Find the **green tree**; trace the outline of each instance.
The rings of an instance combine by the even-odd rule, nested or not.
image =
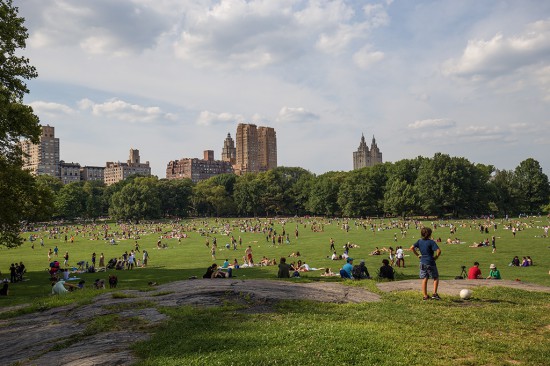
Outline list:
[[[190,207],[193,188],[193,182],[189,179],[174,179],[176,180],[161,179],[158,184],[161,203],[161,210],[164,216],[187,217]]]
[[[59,192],[56,197],[55,202],[56,215],[62,218],[71,220],[83,217],[86,215],[86,205],[87,195],[84,190],[82,182],[73,182],[64,186]]]
[[[111,203],[109,209],[109,214],[116,219],[132,220],[151,219],[156,219],[161,217],[161,203],[158,186],[158,179],[155,177],[136,177],[124,186],[121,190],[114,193],[111,198]]]
[[[547,175],[543,173],[541,166],[535,159],[530,158],[521,162],[514,172],[514,185],[517,190],[517,194],[519,201],[519,207],[524,213],[535,214],[540,212],[543,206],[549,204],[550,187]]]
[[[85,215],[87,218],[96,219],[102,215],[103,211],[103,194],[105,187],[104,183],[101,181],[86,181],[83,186],[83,190],[86,195],[85,208]]]
[[[11,0],[0,0],[0,195],[2,202],[0,206],[0,245],[10,247],[19,246],[23,242],[19,236],[20,222],[23,218],[33,216],[30,211],[35,211],[32,207],[35,203],[39,204],[35,198],[38,193],[36,184],[28,172],[21,171],[22,163],[22,152],[18,144],[21,138],[28,139],[37,144],[40,134],[39,120],[30,107],[23,104],[23,96],[29,92],[25,82],[37,76],[36,70],[24,56],[19,56],[20,50],[25,48],[28,35],[27,30],[24,26],[24,18],[18,16],[18,8],[14,7]]]
[[[338,193],[347,173],[341,172],[328,172],[317,177],[312,185],[309,198],[307,205],[307,209],[314,214],[333,216],[341,214],[341,209],[338,203]]]
[[[387,182],[387,188],[384,197],[384,211],[390,213],[393,215],[400,215],[404,220],[408,214],[413,213],[416,206],[414,187],[405,180],[395,178]]]
[[[256,217],[260,211],[260,200],[261,188],[256,174],[252,173],[248,173],[238,178],[234,186],[234,200],[237,210],[240,215],[251,215]]]

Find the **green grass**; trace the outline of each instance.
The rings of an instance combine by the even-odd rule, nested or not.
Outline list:
[[[542,226],[550,224],[546,216],[521,221],[527,226],[513,238],[510,230],[504,230],[503,220],[498,220],[498,229],[482,235],[475,227],[481,220],[463,220],[459,222],[467,226],[451,236],[447,227],[441,227],[434,231],[434,238],[440,237],[444,241],[449,237],[457,237],[467,244],[450,245],[441,243],[442,255],[437,265],[442,279],[451,279],[458,275],[462,265],[469,266],[477,260],[484,275],[488,274],[489,265],[494,262],[499,268],[504,279],[519,280],[550,286],[550,239],[541,237],[543,233]],[[411,225],[406,238],[402,239],[398,229],[389,229],[370,231],[354,225],[355,220],[350,220],[351,231],[347,232],[341,229],[342,220],[315,220],[323,224],[324,232],[315,232],[310,229],[314,219],[288,219],[285,227],[291,238],[291,245],[272,246],[263,233],[242,233],[238,231],[237,219],[223,220],[230,223],[235,238],[242,237],[243,245],[236,251],[224,249],[224,245],[230,241],[228,235],[210,234],[218,239],[217,263],[221,264],[226,258],[232,261],[236,257],[240,264],[247,244],[252,246],[256,263],[264,256],[278,259],[298,251],[303,255],[299,259],[316,268],[330,267],[336,272],[344,263],[330,260],[329,239],[334,238],[338,252],[342,253],[342,246],[348,241],[360,245],[349,252],[353,258],[365,260],[370,271],[375,274],[385,256],[368,256],[375,247],[403,246],[407,248],[418,239],[419,231]],[[23,261],[27,267],[26,282],[10,284],[10,297],[0,299],[0,304],[4,306],[25,303],[38,298],[48,298],[51,288],[46,270],[49,264],[47,257],[48,249],[58,245],[60,255],[58,259],[62,263],[62,254],[69,250],[71,265],[81,260],[91,261],[91,253],[105,253],[106,261],[134,248],[134,240],[119,240],[117,245],[110,245],[104,240],[94,241],[77,234],[73,244],[64,242],[61,238],[51,239],[45,238],[45,247],[40,247],[39,241],[35,241],[35,250],[28,241],[16,249],[0,249],[0,268],[3,277],[9,277],[9,267],[12,262]],[[200,277],[212,262],[210,251],[205,245],[206,237],[190,229],[188,239],[182,239],[180,244],[176,239],[162,239],[169,249],[156,250],[156,243],[162,233],[141,234],[140,250],[146,249],[150,252],[149,268],[140,268],[129,271],[115,271],[119,278],[118,289],[150,289],[149,282],[164,283],[196,276]],[[241,278],[275,278],[276,266],[236,270],[234,274]],[[410,252],[406,252],[406,269],[396,268],[400,279],[418,278],[417,260]],[[491,254],[491,247],[479,248],[470,248],[471,243],[493,236],[497,236],[497,253]],[[515,254],[521,257],[530,255],[536,266],[524,268],[507,266]],[[89,287],[97,277],[106,280],[109,272],[73,274],[85,280]],[[304,279],[320,280],[320,271],[303,274]],[[163,232],[171,232],[172,226],[168,223],[149,227],[149,231],[159,226]],[[196,229],[205,228],[204,220],[193,220],[190,225]],[[274,229],[278,232],[282,232],[281,220],[272,220]],[[208,228],[221,228],[222,224],[208,219]],[[374,220],[377,226],[387,226],[390,220]],[[294,240],[294,231],[297,225],[299,230],[299,240]],[[69,238],[73,232],[76,225],[69,228]],[[115,231],[123,231],[111,224]],[[286,258],[290,261],[295,261],[299,258]]]
[[[500,288],[476,289],[474,299],[464,302],[448,296],[441,301],[419,302],[419,291],[382,294],[382,301],[375,303],[338,305],[303,302],[284,302],[268,313],[255,313],[246,310],[256,305],[251,301],[244,308],[226,301],[222,308],[200,309],[190,307],[162,309],[171,319],[158,329],[150,341],[137,344],[134,349],[143,360],[142,365],[267,364],[299,363],[303,365],[347,364],[400,365],[432,364],[441,365],[547,365],[550,354],[547,345],[550,338],[550,295]],[[90,286],[97,277],[106,280],[109,273],[116,273],[119,280],[117,289],[95,290],[88,288],[78,294],[56,297],[50,295],[51,288],[46,271],[48,249],[58,244],[60,255],[69,250],[72,265],[80,260],[90,260],[92,252],[105,253],[106,261],[134,248],[134,240],[120,240],[114,246],[77,235],[74,244],[46,238],[44,249],[36,240],[34,251],[27,240],[19,249],[0,249],[0,266],[4,278],[12,261],[23,261],[27,267],[26,281],[10,285],[10,296],[0,299],[0,307],[29,304],[21,308],[0,312],[0,319],[60,306],[86,303],[99,293],[112,292],[114,298],[131,297],[118,291],[128,289],[151,291],[150,281],[161,284],[194,276],[201,277],[212,261],[209,248],[205,246],[205,236],[194,230],[187,230],[188,239],[162,239],[169,249],[156,250],[156,243],[161,233],[141,234],[140,248],[150,252],[149,267],[131,270],[76,274]],[[403,246],[408,249],[418,238],[419,231],[411,225],[405,239],[396,228],[386,229],[390,221],[375,220],[376,225],[385,229],[373,231],[355,225],[356,220],[350,220],[350,232],[341,229],[342,220],[288,219],[284,228],[290,233],[291,245],[272,246],[264,234],[239,232],[237,219],[223,221],[230,224],[235,238],[242,237],[243,245],[236,251],[223,248],[230,238],[218,233],[209,235],[218,238],[217,264],[237,258],[240,264],[247,244],[252,246],[256,263],[264,256],[278,259],[300,250],[300,259],[317,268],[330,267],[336,272],[344,263],[330,260],[329,239],[334,237],[339,254],[347,241],[358,244],[349,254],[356,259],[365,259],[371,274],[375,274],[385,253],[381,256],[368,256],[375,247]],[[480,220],[462,220],[457,233],[450,236],[448,227],[437,227],[433,238],[459,237],[465,244],[449,245],[441,242],[442,255],[438,262],[441,279],[451,279],[458,275],[463,264],[468,267],[477,260],[483,273],[487,276],[489,264],[496,263],[504,278],[550,286],[550,238],[542,238],[543,226],[550,224],[547,216],[521,220],[522,229],[514,238],[510,230],[504,230],[505,221],[497,220],[498,229],[481,234],[476,228]],[[260,278],[275,279],[276,266],[237,269],[234,273],[239,279]],[[407,251],[406,268],[397,268],[398,279],[418,278],[418,261]],[[490,248],[469,248],[473,241],[479,241],[493,235],[497,236],[497,252],[493,254]],[[526,268],[508,267],[514,255],[531,257],[536,265]],[[341,281],[334,278],[322,278],[319,270],[302,274],[302,281]],[[223,227],[221,222],[196,220],[188,222],[197,229]],[[374,280],[347,283],[377,292]],[[279,233],[283,230],[281,220],[272,220],[274,229]],[[322,223],[324,232],[312,231],[313,221]],[[154,225],[164,232],[173,230],[169,223]],[[299,240],[293,238],[296,225],[299,231]],[[299,258],[286,258],[293,262]]]
[[[419,302],[416,293],[396,293],[384,295],[383,301],[377,303],[337,305],[301,301],[283,302],[272,313],[250,314],[235,306],[207,309],[183,308],[163,310],[172,319],[158,330],[150,341],[136,344],[134,349],[143,360],[139,365],[275,365],[286,364],[315,365],[358,364],[371,365],[503,365],[509,364],[547,365],[550,352],[548,348],[550,315],[548,311],[549,294],[532,294],[525,296],[521,290],[493,289],[476,290],[477,299],[465,302],[449,298],[436,302]]]

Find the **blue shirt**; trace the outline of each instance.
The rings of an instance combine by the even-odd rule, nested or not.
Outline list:
[[[420,263],[428,265],[435,265],[434,254],[439,248],[435,241],[428,239],[429,240],[420,239],[414,244],[414,248],[418,248],[421,254]]]
[[[348,273],[351,278],[353,278],[352,275],[352,273],[353,265],[349,263],[347,263],[341,268]]]

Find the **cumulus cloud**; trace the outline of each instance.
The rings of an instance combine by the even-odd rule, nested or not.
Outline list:
[[[176,119],[176,116],[170,113],[165,113],[158,107],[146,107],[126,102],[116,98],[114,98],[102,103],[97,103],[89,99],[83,99],[77,103],[81,110],[90,110],[93,116],[111,118],[126,122],[137,123],[147,123],[173,121]]]
[[[353,60],[355,64],[359,67],[363,69],[368,69],[372,65],[384,59],[384,53],[380,51],[371,51],[369,46],[365,46],[360,50],[353,55]]]
[[[225,112],[221,113],[215,113],[207,111],[202,111],[199,115],[196,122],[199,125],[206,126],[210,126],[216,124],[220,124],[239,123],[244,122],[244,116],[237,114],[233,114]]]
[[[56,117],[60,115],[72,115],[76,111],[67,105],[53,102],[39,101],[35,101],[29,104],[33,109],[35,113],[39,116],[51,118]]]
[[[284,106],[280,111],[276,119],[277,122],[288,123],[292,123],[309,122],[317,120],[320,118],[319,115],[309,111],[302,107],[290,107]]]
[[[30,0],[23,3],[27,20],[26,24],[31,31],[29,41],[30,46],[40,48],[54,46],[68,46],[79,45],[83,51],[94,54],[112,54],[119,55],[138,52],[153,47],[159,35],[167,30],[168,24],[162,16],[149,6],[138,4],[130,0],[96,0],[92,1],[80,0]]]
[[[260,0],[222,0],[210,8],[196,9],[187,13],[177,40],[174,44],[174,50],[177,57],[192,62],[197,66],[237,67],[242,69],[259,68],[289,60],[294,60],[315,50],[332,55],[339,55],[348,50],[354,51],[356,41],[363,41],[369,36],[369,30],[389,23],[389,18],[385,10],[389,4],[364,7],[363,12],[356,12],[351,4],[343,0],[329,1],[325,0],[304,2],[299,0],[269,1]]]
[[[528,25],[523,33],[511,36],[506,36],[500,33],[488,40],[478,39],[469,40],[460,58],[447,60],[443,65],[443,74],[453,76],[479,78],[499,76],[514,72],[522,68],[542,63],[547,64],[550,56],[550,20],[541,20]]]
[[[423,129],[444,129],[451,128],[456,126],[456,122],[450,119],[426,119],[424,120],[418,120],[408,125],[410,129],[418,130]]]

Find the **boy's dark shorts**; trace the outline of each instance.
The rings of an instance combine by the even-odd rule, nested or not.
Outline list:
[[[438,271],[436,265],[420,264],[420,279],[428,278],[437,279],[439,278]]]

